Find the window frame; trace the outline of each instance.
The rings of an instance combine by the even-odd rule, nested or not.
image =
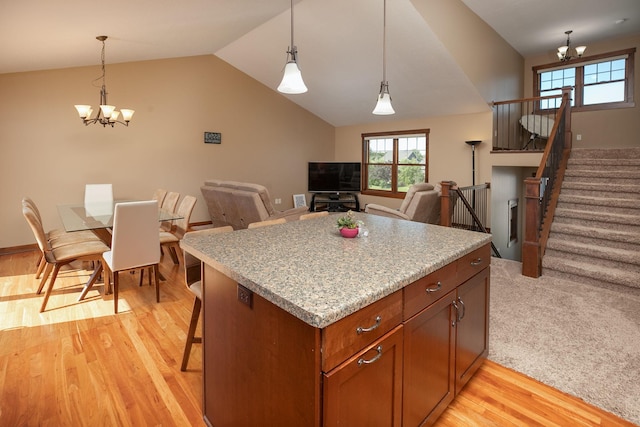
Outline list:
[[[572,59],[561,63],[552,63],[532,67],[533,75],[533,91],[534,97],[540,97],[540,78],[542,73],[554,70],[570,68],[576,68],[575,85],[573,89],[574,104],[572,107],[572,112],[604,110],[622,108],[630,108],[635,107],[634,96],[634,76],[635,56],[636,48],[628,49]],[[584,105],[584,66],[600,62],[610,61],[625,56],[625,100],[621,101]]]
[[[398,138],[408,135],[417,135],[424,136],[426,141],[424,166],[425,170],[424,182],[428,182],[429,176],[429,137],[430,129],[417,129],[413,130],[391,131],[384,132],[361,133],[362,143],[362,171],[361,194],[382,197],[403,199],[406,195],[406,191],[398,191],[397,186],[397,179],[398,167],[405,164],[398,164]],[[373,138],[382,138],[393,139],[393,161],[384,165],[391,165],[392,169],[392,190],[384,190],[370,189],[367,187],[368,183],[369,161],[369,148],[368,139]]]

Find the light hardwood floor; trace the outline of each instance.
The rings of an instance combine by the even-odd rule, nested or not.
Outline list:
[[[184,284],[182,269],[174,265],[167,255],[161,264],[161,272],[168,280],[161,283],[161,302],[156,304],[153,288],[145,284],[140,288],[137,284],[138,275],[124,274],[119,296],[120,313],[114,316],[112,297],[102,297],[102,286],[97,286],[82,303],[75,301],[90,272],[81,269],[64,271],[59,277],[45,313],[37,313],[42,296],[36,295],[37,283],[34,279],[37,257],[35,252],[0,256],[0,426],[141,426],[145,425],[182,426],[202,426],[201,404],[202,394],[201,345],[194,345],[188,372],[180,372],[182,352],[193,300]],[[633,425],[574,398],[491,362],[487,361],[439,420],[436,426],[629,426]]]

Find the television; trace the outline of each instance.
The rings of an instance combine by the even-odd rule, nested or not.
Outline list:
[[[359,192],[361,188],[361,164],[358,162],[308,162],[308,191],[311,193],[329,193],[352,192]]]

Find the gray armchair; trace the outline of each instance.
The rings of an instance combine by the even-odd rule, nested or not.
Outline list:
[[[376,204],[366,204],[365,212],[377,215],[419,222],[434,224],[440,224],[440,211],[441,207],[440,200],[441,193],[439,184],[435,186],[428,183],[419,183],[411,186],[407,192],[405,197],[399,209],[394,209],[384,206]]]

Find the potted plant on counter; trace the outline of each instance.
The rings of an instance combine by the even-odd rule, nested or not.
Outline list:
[[[337,219],[337,226],[342,236],[348,238],[353,238],[357,236],[359,231],[359,227],[363,224],[363,222],[355,218],[353,213],[350,209],[346,214],[347,215],[342,216]]]

